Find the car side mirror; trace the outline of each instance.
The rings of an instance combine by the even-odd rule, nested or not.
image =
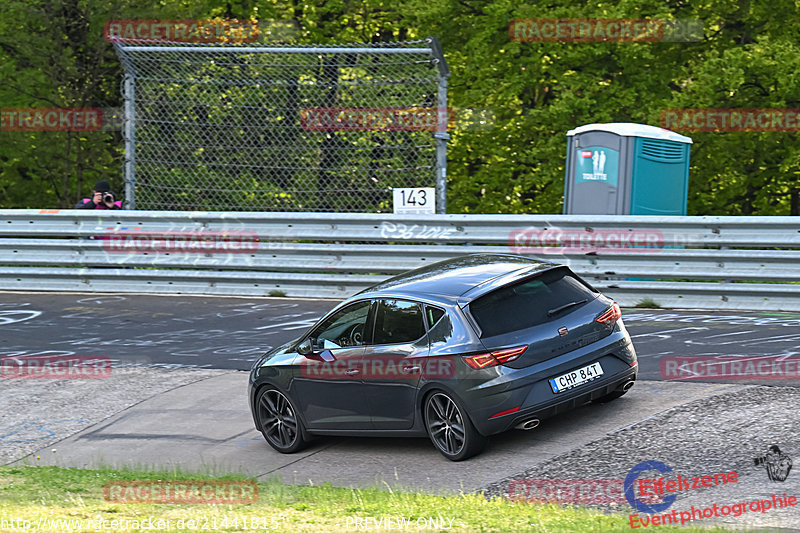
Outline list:
[[[306,356],[312,354],[313,350],[312,347],[312,343],[310,338],[306,338],[297,345],[296,350],[300,355]]]

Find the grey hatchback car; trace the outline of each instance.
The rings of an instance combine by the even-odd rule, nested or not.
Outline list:
[[[606,402],[622,396],[635,382],[638,370],[636,354],[617,305],[564,266],[508,254],[476,254],[438,262],[386,280],[340,303],[298,339],[268,352],[252,366],[248,395],[255,426],[275,450],[284,453],[297,452],[317,435],[378,436],[428,436],[438,450],[451,461],[465,460],[483,450],[487,437],[513,428],[534,429],[540,421],[589,402]]]

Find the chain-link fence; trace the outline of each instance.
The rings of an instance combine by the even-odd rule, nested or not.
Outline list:
[[[447,67],[435,37],[420,41],[371,44],[284,46],[153,44],[114,42],[124,69],[126,160],[125,166],[126,200],[131,208],[161,210],[218,210],[372,212],[391,211],[392,187],[437,187],[437,210],[444,212]]]

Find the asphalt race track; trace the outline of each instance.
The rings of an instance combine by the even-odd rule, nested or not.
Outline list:
[[[283,455],[271,450],[253,426],[246,398],[247,369],[265,350],[295,338],[337,302],[329,300],[132,295],[0,293],[0,357],[48,355],[104,356],[113,359],[110,379],[62,380],[0,379],[4,408],[0,413],[0,462],[88,467],[102,465],[135,465],[218,472],[239,472],[262,479],[277,477],[288,483],[330,482],[337,486],[380,486],[448,493],[483,490],[490,494],[507,494],[515,480],[535,478],[620,479],[639,461],[659,460],[685,474],[712,473],[736,469],[740,477],[739,492],[707,491],[683,502],[694,506],[775,493],[762,467],[754,466],[753,458],[775,442],[796,458],[800,450],[800,440],[792,416],[800,407],[797,375],[774,373],[775,366],[800,354],[800,314],[639,309],[623,309],[623,318],[633,337],[640,362],[639,382],[626,396],[608,404],[588,405],[543,423],[533,431],[513,431],[493,437],[484,453],[463,463],[450,463],[425,439],[359,438],[319,438],[299,454]],[[768,372],[755,379],[732,379],[722,376],[663,381],[663,362],[679,357],[765,362]],[[769,513],[747,522],[750,527],[800,527],[796,508],[787,513]],[[800,493],[800,475],[793,475],[779,488],[792,494]]]
[[[296,338],[337,302],[333,300],[319,300],[276,298],[229,298],[223,297],[18,293],[0,293],[0,356],[50,354],[110,357],[115,368],[137,366],[163,368],[203,368],[249,370],[252,362],[269,349]],[[623,319],[633,337],[640,362],[640,380],[662,380],[659,363],[663,357],[737,357],[757,361],[762,358],[772,361],[800,355],[800,313],[681,311],[653,309],[624,309]],[[786,374],[780,381],[782,385],[796,386],[799,381]],[[744,379],[736,383],[776,383],[773,379]],[[706,376],[698,381],[725,382],[730,380]]]
[[[251,363],[266,351],[296,337],[337,302],[330,300],[248,299],[217,297],[45,294],[2,293],[0,297],[0,356],[17,355],[32,355],[43,352],[57,352],[64,355],[99,356],[111,357],[113,367],[144,366],[166,368],[211,368],[249,370]]]

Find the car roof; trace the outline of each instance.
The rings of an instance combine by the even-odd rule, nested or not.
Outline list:
[[[360,292],[354,298],[394,297],[463,305],[498,287],[533,274],[556,267],[556,264],[512,254],[486,254],[467,255],[431,264],[393,277]]]

